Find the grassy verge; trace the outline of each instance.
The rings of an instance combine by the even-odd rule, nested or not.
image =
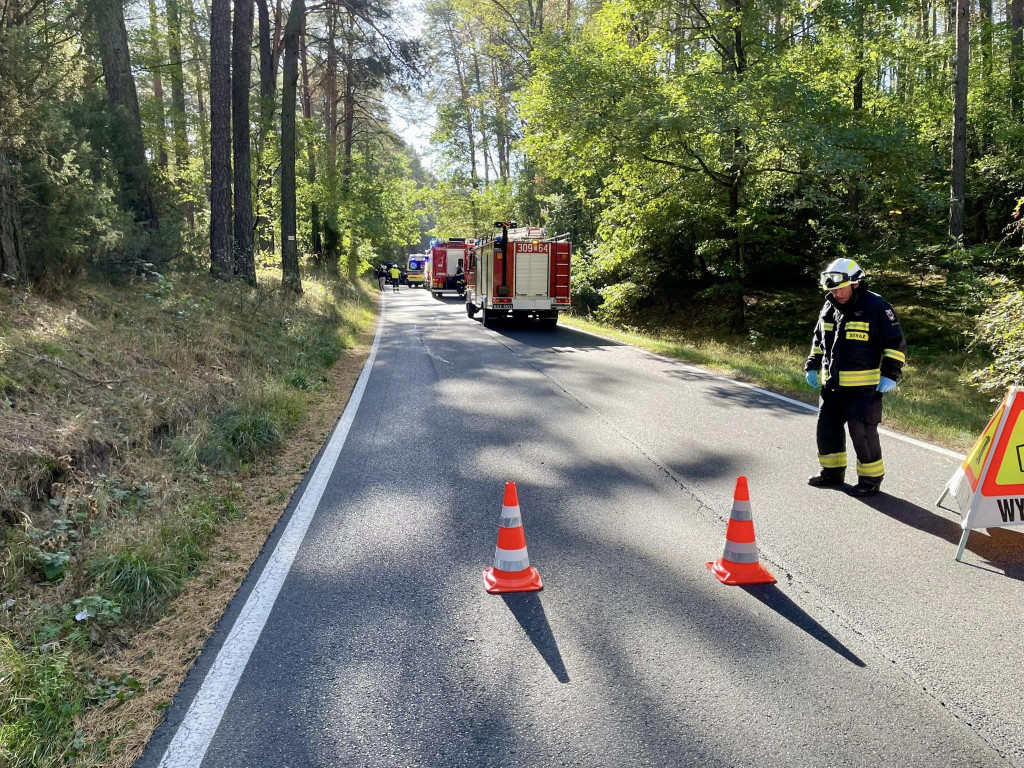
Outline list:
[[[968,352],[936,350],[933,346],[911,344],[904,377],[898,389],[886,397],[885,426],[966,452],[984,427],[995,408],[990,397],[962,383],[960,377],[978,365]],[[748,338],[715,339],[695,334],[685,335],[677,331],[661,332],[627,330],[586,318],[568,316],[563,319],[568,325],[603,335],[670,357],[686,361],[812,404],[817,404],[817,395],[805,384],[803,368],[808,349],[755,334]],[[913,312],[904,319],[909,339],[914,337]],[[810,328],[814,317],[812,313],[806,325]]]
[[[0,530],[5,546],[0,558],[0,766],[131,766],[200,647],[247,570],[345,402],[361,366],[375,305],[362,287],[307,279],[301,298],[280,292],[273,273],[262,273],[259,290],[216,283],[203,276],[149,276],[118,287],[86,285],[58,301],[0,288]]]

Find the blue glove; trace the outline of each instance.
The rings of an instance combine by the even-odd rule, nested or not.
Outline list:
[[[810,370],[806,372],[805,377],[807,384],[811,387],[817,389],[819,386],[819,376],[818,371],[814,370]]]
[[[886,393],[892,390],[897,386],[897,382],[889,378],[882,376],[876,390],[883,393]]]

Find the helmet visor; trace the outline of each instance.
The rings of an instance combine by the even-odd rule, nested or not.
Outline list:
[[[838,271],[827,271],[820,274],[820,282],[822,287],[827,290],[835,290],[850,285],[851,281],[850,277],[847,273]]]

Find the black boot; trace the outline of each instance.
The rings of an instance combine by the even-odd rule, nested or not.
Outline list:
[[[849,490],[849,495],[860,498],[869,497],[878,493],[880,489],[880,483],[868,482],[864,478],[860,478],[855,486]]]
[[[841,485],[844,481],[845,471],[839,470],[822,468],[819,473],[808,478],[807,484],[816,487],[827,487]]]

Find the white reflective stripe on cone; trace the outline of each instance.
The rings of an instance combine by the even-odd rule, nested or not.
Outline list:
[[[529,561],[527,547],[517,550],[503,550],[496,547],[494,565],[496,569],[513,572],[523,570],[529,567]]]
[[[518,505],[510,507],[503,505],[500,526],[507,528],[513,528],[521,526],[521,514],[520,507]]]
[[[736,542],[727,540],[725,546],[726,550],[734,552],[757,553],[757,546],[756,542]]]
[[[731,519],[739,521],[747,521],[752,520],[751,504],[749,500],[734,500],[731,515]]]
[[[758,556],[757,551],[750,553],[731,551],[728,546],[724,550],[722,560],[729,561],[735,563],[758,563]]]

